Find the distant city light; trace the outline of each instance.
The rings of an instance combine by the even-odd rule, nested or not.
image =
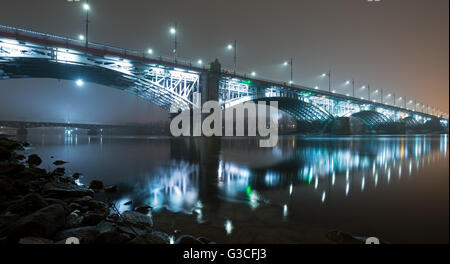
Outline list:
[[[319,86],[317,86],[313,87],[317,90],[319,89]]]
[[[87,11],[91,10],[90,9],[90,5],[86,3],[84,4],[83,5],[83,9]]]
[[[325,77],[328,75],[325,73],[324,73],[320,76]]]
[[[153,50],[152,49],[148,49],[148,54],[153,54]]]
[[[347,82],[344,84],[348,85],[352,82],[348,81],[345,81]]]
[[[197,64],[202,65],[203,63],[203,62],[200,58],[197,62]]]
[[[84,35],[79,35],[79,39],[82,40],[86,39],[85,38]]]
[[[170,33],[172,34],[176,34],[176,29],[172,27],[171,29],[170,27]]]
[[[255,77],[253,76],[256,76],[256,72],[252,72],[251,75],[251,76]]]
[[[233,49],[233,45],[232,44],[228,44],[227,48],[228,50],[232,50]]]
[[[283,64],[284,66],[288,66],[289,64],[286,60]]]

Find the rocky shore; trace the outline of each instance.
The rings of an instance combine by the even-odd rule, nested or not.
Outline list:
[[[154,226],[150,205],[133,205],[133,210],[120,212],[108,194],[118,191],[116,186],[106,186],[100,181],[93,181],[86,187],[78,185],[76,181],[80,176],[79,172],[69,176],[63,167],[59,167],[52,171],[48,171],[38,167],[42,161],[40,157],[33,154],[26,157],[19,153],[30,145],[5,138],[0,138],[0,244],[65,244],[68,238],[75,237],[82,244],[202,244],[214,243],[205,238],[198,238],[188,235],[183,235],[175,239],[171,237],[166,233],[158,231]],[[63,166],[66,161],[54,161],[55,166]]]

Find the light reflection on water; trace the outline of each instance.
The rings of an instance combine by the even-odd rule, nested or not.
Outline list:
[[[51,136],[30,137],[36,152],[55,155],[69,161],[75,161],[73,166],[80,164],[76,169],[85,173],[84,184],[93,179],[100,179],[109,184],[117,184],[123,190],[118,201],[120,211],[132,209],[122,203],[132,200],[142,204],[149,204],[157,211],[162,208],[175,212],[195,213],[197,222],[202,223],[213,217],[211,207],[220,204],[243,204],[254,210],[266,204],[278,205],[280,209],[279,218],[286,220],[296,213],[296,196],[318,206],[326,206],[337,199],[336,194],[342,194],[342,198],[351,202],[353,193],[359,195],[368,192],[381,196],[394,183],[409,184],[407,179],[413,175],[420,177],[431,177],[434,163],[447,164],[448,135],[428,136],[380,136],[329,138],[310,138],[290,136],[281,137],[275,149],[259,149],[253,139],[221,139],[219,149],[203,153],[201,139],[192,141],[164,138],[126,138],[88,137],[70,133],[66,133],[55,138]],[[98,155],[108,155],[107,162],[110,169],[107,174],[90,172],[91,167],[98,163]],[[236,227],[231,218],[224,218],[226,233],[231,234]],[[121,167],[130,177],[118,176],[113,172]],[[206,169],[202,166],[208,162],[217,165]]]

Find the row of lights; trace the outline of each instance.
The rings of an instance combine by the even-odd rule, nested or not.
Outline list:
[[[89,21],[88,18],[88,14],[91,8],[87,1],[83,4],[83,8],[86,12],[86,35],[79,35],[79,39],[82,41],[86,41],[86,48],[88,45],[88,25]],[[233,44],[229,43],[225,48],[230,51],[234,51],[234,72],[236,75],[237,61],[237,43],[235,40]],[[170,34],[174,36],[174,47],[173,51],[175,63],[176,62],[177,48],[177,24],[169,29]],[[291,57],[290,61],[284,61],[283,64],[284,67],[290,66],[290,71],[291,73],[289,83],[291,85],[294,83],[293,78],[293,60]],[[328,77],[329,81],[329,92],[336,93],[336,90],[331,90],[331,69],[328,73],[324,73],[320,76],[324,77]],[[354,79],[345,81],[345,85],[349,85],[352,84],[353,88],[353,92],[352,96],[355,97],[355,83]],[[364,90],[364,89],[368,88],[368,100],[370,100],[371,93],[370,92],[370,87],[368,84],[367,88],[365,85],[360,88]],[[154,50],[150,48],[146,51],[150,55],[154,55]],[[417,103],[414,110],[416,110],[418,106],[422,106],[422,111],[425,106],[424,104]],[[202,59],[198,59],[197,63],[200,67],[204,63]],[[83,86],[83,81],[78,79],[77,84],[79,86]],[[257,73],[253,70],[250,74],[252,77],[256,77]],[[381,90],[380,100],[383,104],[383,90]],[[397,101],[394,93],[394,101],[393,105],[396,106]],[[313,89],[319,90],[319,86],[317,84]],[[401,101],[404,99],[400,96],[397,100]],[[414,100],[410,100],[408,104],[412,104]],[[410,109],[407,106],[405,99],[405,108]],[[388,94],[388,98],[392,97],[392,94]],[[375,90],[375,94],[379,92],[379,90]],[[363,97],[359,97],[363,100],[366,99]],[[346,96],[351,96],[347,92]],[[375,99],[373,102],[377,102]]]

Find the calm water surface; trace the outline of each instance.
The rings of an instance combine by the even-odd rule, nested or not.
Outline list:
[[[149,204],[154,207],[155,224],[171,233],[175,228],[181,232],[206,236],[220,243],[317,243],[328,242],[325,236],[328,231],[339,230],[360,236],[376,236],[393,243],[448,243],[449,231],[449,180],[448,135],[324,137],[285,136],[280,138],[277,148],[269,149],[259,148],[256,140],[247,138],[198,139],[175,139],[167,137],[103,136],[91,137],[65,133],[55,135],[41,132],[29,134],[26,139],[33,144],[27,152],[40,154],[44,161],[43,168],[50,169],[56,167],[51,163],[57,159],[69,161],[66,168],[69,173],[82,172],[81,184],[87,184],[94,179],[102,180],[106,185],[119,185],[120,193],[114,196],[120,210],[131,209],[122,204],[131,199],[135,205]]]

